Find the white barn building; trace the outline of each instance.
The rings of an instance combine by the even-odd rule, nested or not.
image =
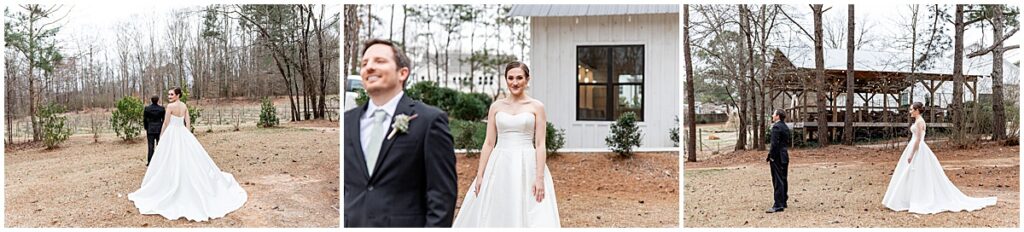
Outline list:
[[[674,150],[668,132],[677,126],[674,118],[679,114],[680,68],[679,5],[514,5],[510,15],[530,17],[530,59],[531,77],[530,94],[545,103],[549,122],[566,131],[566,150],[608,150],[605,139],[609,132],[609,127],[623,113],[633,111],[639,116],[643,139],[640,150]]]

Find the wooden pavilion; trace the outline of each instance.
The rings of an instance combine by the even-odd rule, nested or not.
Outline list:
[[[907,127],[910,121],[907,109],[914,95],[912,87],[917,83],[921,84],[928,93],[928,97],[923,102],[927,107],[925,114],[930,127],[947,128],[952,126],[949,107],[944,107],[934,101],[936,93],[945,84],[953,82],[951,60],[941,60],[935,63],[933,68],[922,70],[911,70],[908,59],[911,55],[888,52],[866,51],[856,51],[854,65],[854,93],[856,97],[852,121],[854,129],[887,129]],[[815,70],[813,49],[792,49],[785,51],[777,49],[769,67],[770,76],[765,82],[765,88],[769,90],[768,95],[774,109],[784,109],[789,116],[787,121],[792,129],[801,130],[805,140],[817,136],[817,117],[826,117],[831,139],[838,139],[844,127],[846,108],[846,51],[839,49],[825,49],[825,85],[826,111],[824,115],[818,115],[816,104]],[[978,99],[979,72],[969,72],[965,65],[964,77],[965,99]]]

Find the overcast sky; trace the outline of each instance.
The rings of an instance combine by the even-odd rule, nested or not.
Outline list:
[[[93,41],[109,52],[113,52],[116,45],[116,38],[121,31],[117,29],[119,24],[132,22],[141,25],[146,25],[152,19],[158,47],[165,47],[164,42],[169,19],[172,19],[174,10],[201,10],[204,5],[188,1],[163,1],[158,3],[144,2],[104,2],[84,4],[64,4],[55,17],[67,16],[60,22],[63,26],[57,36],[64,50],[66,56],[74,56],[78,51],[78,41]],[[327,12],[340,12],[340,4],[327,5]],[[197,28],[200,19],[198,14],[189,29],[194,33]],[[13,11],[23,11],[18,5],[5,5]],[[143,31],[138,33],[148,35],[150,29],[143,27]],[[114,54],[109,54],[112,59]]]

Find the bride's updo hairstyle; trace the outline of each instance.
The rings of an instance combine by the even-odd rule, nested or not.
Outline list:
[[[920,113],[924,113],[922,112],[926,109],[925,108],[921,102],[914,102],[911,106],[912,109],[917,111]]]
[[[530,77],[530,73],[529,69],[527,65],[521,62],[517,61],[512,61],[514,62],[511,62],[506,65],[504,74],[506,77],[508,73],[511,69],[518,68],[522,69],[525,74],[526,78],[529,79]]]
[[[181,88],[176,88],[172,89],[175,94],[175,95],[180,97],[182,95],[182,91]]]

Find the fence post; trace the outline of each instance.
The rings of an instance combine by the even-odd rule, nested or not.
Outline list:
[[[703,135],[702,129],[698,129],[697,138],[698,142],[699,140],[699,145],[698,147],[700,151],[703,151],[703,142],[702,133]]]

